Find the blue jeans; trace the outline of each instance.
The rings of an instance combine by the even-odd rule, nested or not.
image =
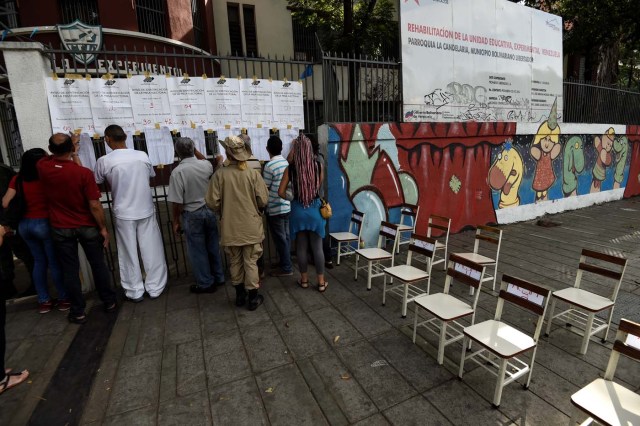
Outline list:
[[[224,283],[225,279],[220,252],[219,241],[219,234],[216,217],[210,209],[205,206],[193,212],[183,211],[181,219],[187,242],[188,254],[197,285],[204,288],[210,287],[211,285]]]
[[[274,242],[280,261],[280,267],[283,272],[292,272],[292,267],[290,255],[290,245],[289,222],[289,213],[285,214],[272,216],[267,216],[267,220],[271,231],[271,236]]]
[[[91,268],[95,286],[99,297],[106,307],[116,302],[116,294],[111,285],[111,273],[105,261],[103,244],[104,240],[97,227],[83,227],[66,229],[52,227],[52,237],[58,260],[62,269],[64,284],[71,304],[70,315],[75,316],[83,316],[86,305],[82,291],[82,285],[79,274],[80,268],[78,249],[78,242],[82,247]]]
[[[39,303],[43,303],[50,300],[48,289],[47,266],[51,272],[54,284],[57,290],[58,298],[63,299],[67,298],[66,291],[64,287],[62,271],[57,260],[50,229],[49,220],[45,218],[39,219],[24,218],[19,222],[19,232],[25,242],[29,248],[34,259],[34,264],[32,276]]]

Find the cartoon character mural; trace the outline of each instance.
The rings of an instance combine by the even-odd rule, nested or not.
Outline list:
[[[594,136],[594,145],[597,155],[596,160],[592,172],[592,181],[591,192],[597,192],[601,190],[602,183],[606,177],[606,170],[611,164],[613,160],[612,151],[614,142],[615,132],[614,128],[610,128],[601,136]]]
[[[584,171],[585,165],[585,159],[582,139],[578,136],[571,136],[564,146],[563,159],[563,182],[562,189],[565,197],[577,195],[578,181],[578,175]]]
[[[489,171],[488,178],[488,183],[493,190],[500,191],[500,199],[498,207],[501,208],[512,207],[520,205],[520,198],[518,194],[524,172],[524,164],[522,158],[517,149],[513,146],[513,142],[510,138],[503,146],[502,150],[497,156]]]
[[[555,100],[547,120],[540,125],[534,139],[530,152],[536,163],[535,172],[532,187],[536,192],[536,201],[548,199],[548,190],[554,183],[556,179],[552,163],[555,158],[559,155],[561,148],[559,141],[560,128],[557,121],[557,99]]]
[[[615,154],[616,158],[616,162],[614,176],[614,189],[618,189],[623,185],[623,181],[625,177],[625,168],[627,161],[629,146],[628,138],[626,136],[622,136],[614,139],[613,150]]]

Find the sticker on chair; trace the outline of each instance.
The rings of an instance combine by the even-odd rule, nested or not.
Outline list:
[[[419,240],[415,240],[414,243],[415,246],[421,248],[431,251],[434,251],[435,247],[435,245],[426,241]]]
[[[539,306],[544,306],[544,296],[543,296],[532,291],[518,286],[513,284],[508,284],[506,291],[509,293],[533,303]]]
[[[635,335],[629,334],[626,339],[625,342],[626,345],[631,346],[639,350],[640,350],[640,337]]]
[[[454,267],[454,270],[463,274],[470,277],[475,280],[479,280],[481,276],[481,272],[473,269],[461,264],[457,263],[456,263]]]

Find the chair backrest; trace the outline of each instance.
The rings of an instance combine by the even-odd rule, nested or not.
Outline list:
[[[391,252],[395,254],[395,251],[397,247],[399,233],[398,230],[398,225],[390,223],[391,222],[382,221],[380,227],[378,242],[378,248],[382,248],[388,238],[393,241],[393,246]]]
[[[448,245],[448,241],[450,230],[451,223],[451,219],[447,217],[433,214],[429,216],[428,222],[427,233],[427,237],[431,237],[433,230],[438,230],[442,232],[445,240],[445,245]]]
[[[355,229],[357,226],[359,241],[361,236],[365,215],[365,213],[355,210],[353,210],[352,213],[349,226],[349,232],[355,234]]]
[[[476,289],[478,294],[481,285],[485,270],[485,267],[479,264],[452,253],[449,257],[447,272],[445,283],[444,293],[449,293],[450,284],[454,279]]]
[[[480,290],[485,272],[485,267],[455,254],[450,254],[449,259],[444,289],[445,294],[449,293],[451,283],[454,279],[459,282],[461,282],[475,289],[473,302],[472,306],[473,312],[471,320],[471,324],[475,324],[475,312],[480,293]]]
[[[407,203],[402,203],[400,207],[401,214],[399,224],[409,225],[410,226],[415,227],[417,221],[419,210],[419,206]],[[408,217],[410,219],[410,223],[406,223]]]
[[[622,354],[637,361],[640,361],[640,323],[633,322],[625,319],[621,319],[616,336],[612,351],[604,378],[606,380],[613,380],[613,378],[620,354]]]
[[[495,320],[500,320],[505,301],[509,302],[526,309],[539,317],[536,326],[533,338],[537,342],[544,323],[544,319],[549,299],[550,290],[538,285],[522,279],[505,274],[503,274],[500,288],[499,297],[496,309]]]
[[[497,228],[483,225],[478,225],[476,230],[474,248],[474,253],[479,253],[480,246],[480,242],[483,241],[491,244],[495,246],[496,253],[494,257],[497,263],[500,251],[502,234],[502,230]]]
[[[579,289],[581,282],[583,272],[593,273],[601,277],[608,278],[616,281],[610,299],[615,302],[620,287],[622,282],[627,263],[627,259],[623,257],[611,255],[587,249],[583,249],[581,255],[575,282],[574,287]],[[604,263],[606,267],[590,263],[595,260]]]
[[[435,239],[413,233],[412,232],[407,257],[407,265],[411,265],[412,257],[414,254],[425,255],[427,262],[427,266],[431,265],[434,259],[436,248],[436,241]]]

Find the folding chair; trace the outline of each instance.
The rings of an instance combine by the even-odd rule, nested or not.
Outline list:
[[[338,245],[337,250],[337,265],[340,265],[340,259],[342,257],[354,254],[356,249],[360,248],[361,237],[365,214],[353,209],[350,221],[348,232],[335,232],[329,234],[331,239],[337,241]],[[355,233],[357,227],[357,234]]]
[[[401,245],[409,244],[411,240],[411,236],[415,231],[419,210],[419,206],[406,203],[400,204],[401,215],[398,225],[399,237],[397,249],[397,253],[399,253]]]
[[[441,263],[443,264],[443,270],[447,270],[447,256],[449,233],[450,233],[451,219],[446,217],[433,214],[429,216],[427,232],[427,237],[432,237],[432,233],[434,229],[442,231],[444,235],[438,238],[436,244],[436,256],[433,265]],[[443,250],[445,255],[441,256],[437,255],[438,250]],[[444,244],[440,241],[444,239]]]
[[[458,377],[462,379],[465,362],[468,358],[497,376],[497,380],[493,400],[493,406],[497,408],[500,404],[503,387],[528,373],[525,389],[529,388],[537,347],[537,342],[542,329],[550,291],[533,283],[504,274],[502,278],[497,306],[494,320],[488,320],[463,329],[464,339]],[[501,317],[505,301],[518,305],[538,316],[535,331],[532,337],[501,321]],[[471,342],[476,342],[481,346],[481,350],[466,354],[467,343],[471,346]],[[532,350],[529,363],[517,356]]]
[[[419,295],[425,294],[424,290],[416,285],[420,282],[426,280],[427,282],[426,294],[429,294],[430,289],[431,273],[436,246],[436,240],[422,236],[412,234],[407,256],[407,263],[403,265],[392,266],[384,269],[384,273],[402,282],[403,286],[393,286],[387,287],[386,279],[384,280],[382,306],[386,305],[386,293],[389,292],[399,295],[402,299],[402,318],[406,318],[407,308],[407,304],[415,299]],[[426,258],[424,262],[426,266],[423,269],[412,266],[412,256],[422,255]]]
[[[385,267],[382,262],[390,260],[392,266],[394,266],[395,252],[397,247],[399,231],[397,225],[383,221],[380,228],[377,248],[369,248],[357,249],[355,252],[355,275],[354,279],[357,280],[358,276],[358,269],[367,269],[367,290],[371,291],[371,279],[380,276],[384,276],[386,282],[386,276],[384,272]],[[382,247],[386,247],[386,239],[392,239],[393,243],[390,253]],[[358,268],[358,261],[361,256],[367,261],[367,265]]]
[[[495,290],[495,285],[497,274],[498,260],[501,246],[502,230],[492,227],[479,225],[476,230],[474,248],[472,253],[454,253],[457,255],[485,266],[494,266],[493,276],[489,274],[482,280],[487,281],[492,281],[492,290]],[[494,257],[488,257],[479,253],[480,247],[480,241],[485,241],[494,245],[495,247],[495,253]],[[470,294],[474,294],[472,289]]]
[[[471,316],[470,324],[475,322],[475,311],[480,293],[480,289],[486,267],[451,253],[449,263],[443,293],[437,293],[429,295],[422,295],[415,298],[415,314],[413,332],[413,342],[415,343],[418,326],[422,326],[439,336],[439,342],[437,360],[439,364],[443,364],[445,346],[455,342],[463,338],[462,330],[465,326],[457,321],[465,317]],[[451,284],[454,279],[468,285],[472,288],[478,289],[471,305],[454,297],[449,294]],[[420,309],[426,310],[433,318],[418,323],[418,314]]]
[[[586,354],[590,337],[602,331],[602,343],[606,340],[613,314],[613,310],[626,267],[627,259],[622,257],[602,253],[590,250],[583,249],[581,255],[574,286],[570,288],[554,291],[545,335],[549,336],[553,319],[558,318],[573,329],[577,328],[582,331],[577,333],[583,336],[580,354]],[[582,277],[584,272],[597,275],[599,283],[604,283],[606,279],[614,281],[612,294],[607,298],[580,288]],[[564,301],[570,305],[569,309],[554,315],[556,300]],[[595,316],[595,314],[610,309],[607,321]],[[607,267],[597,265],[593,263],[587,263],[588,258],[592,262],[596,260],[605,263]]]
[[[604,377],[604,379],[598,378],[571,396],[572,405],[586,414],[590,417],[581,425],[588,424],[594,421],[606,425],[640,425],[640,395],[614,382],[614,376],[620,354],[621,354],[640,362],[640,324],[622,318],[616,337]],[[575,425],[578,416],[574,408],[569,425]]]

